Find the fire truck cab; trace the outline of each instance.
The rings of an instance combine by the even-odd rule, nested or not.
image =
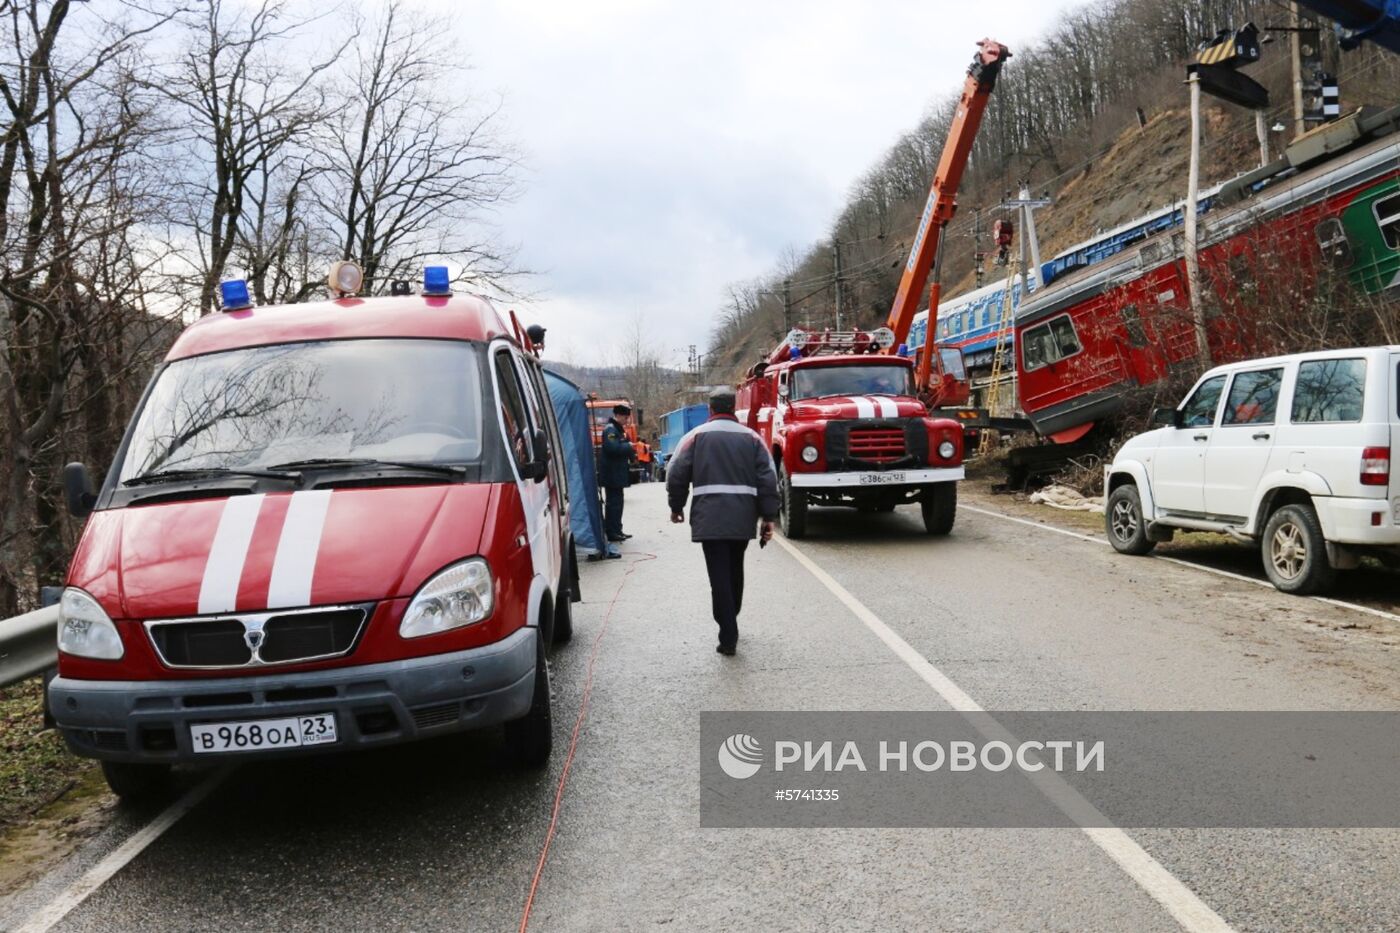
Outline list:
[[[838,506],[885,512],[905,503],[919,503],[928,534],[947,535],[955,523],[957,482],[964,477],[962,427],[952,419],[931,417],[915,391],[913,366],[908,357],[884,354],[895,334],[884,328],[871,332],[791,332],[766,360],[752,367],[737,396],[737,418],[759,433],[772,451],[782,499],[781,525],[788,538],[801,538],[806,534],[808,506]]]

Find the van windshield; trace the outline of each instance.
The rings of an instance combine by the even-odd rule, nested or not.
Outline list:
[[[829,366],[799,368],[792,373],[792,400],[828,396],[893,395],[906,396],[912,394],[911,375],[908,367],[897,365],[835,365]]]
[[[275,345],[228,351],[174,361],[161,372],[140,414],[119,473],[121,481],[160,470],[255,469],[293,461],[324,458],[352,458],[456,464],[474,462],[482,456],[482,398],[477,345],[459,341],[411,339],[361,339]]]

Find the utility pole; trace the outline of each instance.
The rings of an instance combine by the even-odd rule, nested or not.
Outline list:
[[[1184,213],[1184,247],[1190,308],[1201,365],[1207,369],[1210,365],[1210,352],[1202,302],[1197,250],[1197,212],[1200,159],[1200,128],[1201,88],[1199,75],[1193,72],[1187,78],[1190,94],[1191,133],[1188,189]]]
[[[983,266],[985,255],[982,245],[982,229],[980,223],[981,207],[973,207],[974,223],[973,227],[975,284],[975,288],[981,288],[984,283],[984,270]]]
[[[1290,22],[1290,40],[1291,72],[1293,96],[1294,126],[1295,138],[1302,135],[1306,129],[1303,106],[1302,43],[1301,21],[1296,0],[1289,1]]]
[[[1034,287],[1040,288],[1041,260],[1038,240],[1033,213],[1036,208],[1048,206],[1054,202],[1048,198],[1033,198],[1027,181],[1020,184],[1019,197],[1013,199],[1009,198],[999,206],[1004,209],[1017,208],[1022,230],[1020,250],[1021,258],[1020,267],[1022,287],[1028,293],[1031,289],[1031,280],[1028,276],[1028,263],[1027,250],[1029,249],[1029,262],[1034,268]]]
[[[790,283],[790,279],[783,279],[783,310],[785,329],[785,334],[791,332],[793,328],[792,315],[792,307]]]
[[[833,237],[834,278],[835,296],[835,330],[839,332],[842,328],[842,277],[840,243],[839,238]]]

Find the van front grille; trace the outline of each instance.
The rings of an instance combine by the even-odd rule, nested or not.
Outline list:
[[[259,667],[333,658],[349,654],[357,643],[372,609],[372,604],[233,614],[229,616],[147,621],[145,625],[158,656],[167,667],[210,669]]]

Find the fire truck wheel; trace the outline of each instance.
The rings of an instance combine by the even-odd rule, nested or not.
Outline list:
[[[525,717],[505,723],[505,738],[510,756],[517,766],[533,769],[542,768],[548,761],[552,748],[552,724],[550,678],[543,639],[537,639],[536,673],[531,706]]]
[[[921,509],[926,531],[929,535],[944,536],[950,533],[955,523],[957,498],[957,487],[955,482],[942,482],[926,487],[921,502]]]
[[[808,504],[806,492],[793,486],[787,471],[780,468],[780,491],[781,497],[780,524],[785,537],[794,540],[803,539],[806,535],[807,513]]]
[[[172,790],[171,766],[163,764],[137,763],[104,761],[101,765],[105,780],[112,791],[124,803],[136,804],[155,801],[167,796]]]
[[[1121,553],[1141,556],[1154,550],[1156,542],[1149,539],[1142,511],[1140,495],[1134,483],[1126,483],[1113,490],[1109,496],[1105,508],[1105,523],[1108,538],[1114,549]]]

